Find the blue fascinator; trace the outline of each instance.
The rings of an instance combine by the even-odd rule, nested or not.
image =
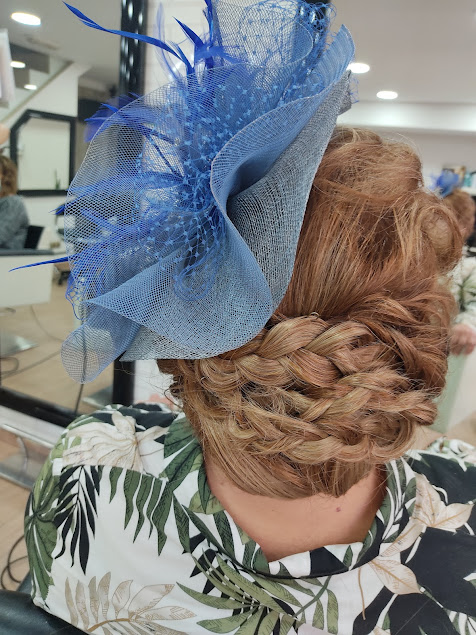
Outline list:
[[[174,79],[170,84],[118,107],[105,108],[93,122],[96,126],[85,160],[70,187],[65,207],[65,235],[71,272],[67,294],[82,324],[63,342],[62,357],[67,371],[76,381],[89,382],[117,357],[127,360],[162,358],[205,358],[235,349],[251,340],[266,324],[283,297],[292,274],[297,244],[312,182],[339,115],[350,106],[348,66],[354,55],[353,41],[345,26],[331,38],[328,5],[310,5],[299,0],[267,0],[250,5],[207,0],[205,12],[210,31],[202,37],[180,24],[194,47],[194,59],[190,61],[179,46],[146,36],[133,36],[156,45]],[[86,25],[106,31],[78,10],[69,7]],[[183,67],[182,74],[173,68],[178,59]]]
[[[449,169],[443,169],[441,173],[435,180],[432,189],[439,197],[443,199],[452,194],[455,188],[457,188],[460,183],[460,176],[451,170]]]

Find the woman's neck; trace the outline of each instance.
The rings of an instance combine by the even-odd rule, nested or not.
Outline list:
[[[269,561],[280,559],[286,556],[334,544],[344,544],[363,541],[383,500],[385,493],[385,475],[382,470],[376,468],[366,477],[353,487],[343,497],[335,498],[320,494],[300,499],[278,499],[250,494],[241,490],[231,482],[213,461],[207,459],[206,464],[208,482],[212,492],[235,521],[254,541],[258,543]]]

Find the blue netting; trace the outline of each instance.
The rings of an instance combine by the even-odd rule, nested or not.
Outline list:
[[[70,188],[65,209],[65,233],[72,273],[67,293],[83,323],[63,344],[63,360],[70,375],[81,382],[90,380],[122,353],[125,359],[207,357],[231,350],[250,340],[264,326],[284,294],[291,275],[299,233],[312,180],[340,112],[349,98],[347,67],[353,56],[353,43],[345,27],[331,41],[324,7],[291,0],[282,2],[268,1],[249,6],[214,3],[211,34],[196,44],[196,62],[188,75],[176,76],[173,83],[128,104],[106,119],[93,139],[85,159]]]

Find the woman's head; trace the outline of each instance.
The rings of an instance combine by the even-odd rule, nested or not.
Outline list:
[[[159,368],[174,375],[172,394],[179,398],[202,443],[205,454],[214,460],[237,486],[250,493],[287,498],[305,497],[320,492],[334,496],[342,495],[377,466],[401,455],[409,446],[417,426],[431,424],[435,415],[434,397],[441,391],[445,379],[447,334],[454,304],[440,277],[453,268],[460,254],[461,238],[453,215],[443,203],[422,188],[420,161],[406,145],[385,141],[370,131],[337,129],[323,158],[311,192],[298,246],[293,276],[281,305],[261,333],[240,349],[206,360],[159,360]]]
[[[1,180],[0,197],[4,197],[13,194],[17,194],[17,168],[14,162],[6,156],[0,154],[0,178]]]
[[[444,202],[449,205],[449,206],[454,213],[461,230],[464,240],[467,240],[472,233],[474,229],[476,209],[476,203],[470,195],[460,189],[455,189],[451,194],[444,198]]]

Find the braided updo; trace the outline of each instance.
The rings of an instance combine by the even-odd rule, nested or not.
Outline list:
[[[376,467],[403,454],[410,444],[418,425],[431,425],[435,416],[434,398],[441,392],[445,382],[448,329],[454,307],[453,299],[442,283],[442,276],[454,267],[461,252],[461,238],[453,215],[436,197],[422,188],[420,161],[407,145],[385,141],[370,131],[337,128],[314,180],[299,242],[293,276],[282,303],[262,332],[242,348],[205,360],[158,360],[159,369],[173,375],[172,393],[182,404],[205,450],[237,486],[250,493],[283,498],[299,498],[321,493],[339,497]]]

